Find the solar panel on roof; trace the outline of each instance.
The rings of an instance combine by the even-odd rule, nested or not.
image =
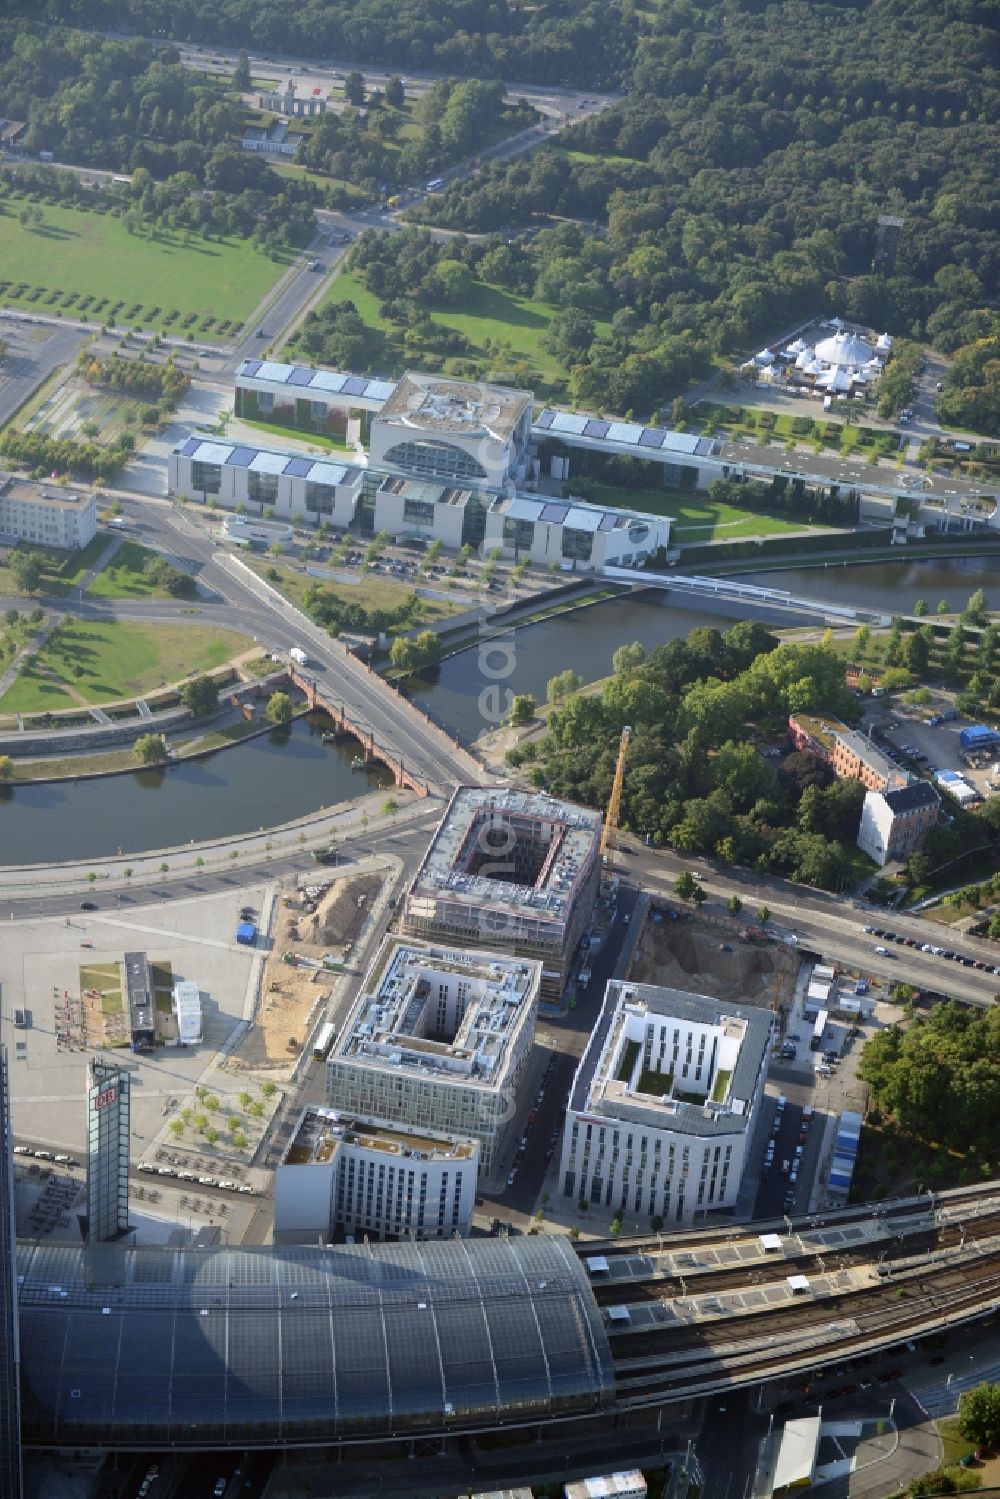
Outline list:
[[[310,383],[313,388],[320,389],[335,393],[340,392],[349,377],[347,374],[328,370],[311,371],[311,378]]]
[[[266,361],[261,364],[257,378],[273,383],[286,383],[295,366],[285,363]]]
[[[247,468],[258,451],[253,448],[237,445],[233,449],[228,462],[232,466]]]
[[[233,444],[221,444],[208,441],[199,441],[197,447],[192,455],[195,461],[204,463],[223,464],[227,462],[233,449]]]
[[[349,376],[345,382],[342,389],[343,394],[362,396],[369,382],[367,380],[357,376]]]
[[[541,512],[540,519],[547,522],[560,523],[564,520],[569,510],[569,506],[563,504],[552,502],[544,504]]]
[[[625,524],[624,518],[609,512],[602,516],[598,529],[600,532],[605,533],[613,530],[620,526]]]
[[[577,507],[572,507],[569,512],[565,524],[570,528],[588,532],[597,532],[602,516],[601,512]]]
[[[311,384],[313,372],[303,367],[294,367],[289,375],[287,383],[294,386],[307,386]]]
[[[200,440],[189,436],[176,451],[182,456],[191,456],[200,444]]]
[[[262,360],[248,359],[243,361],[236,376],[255,377],[261,367]]]
[[[661,448],[666,434],[662,430],[654,428],[645,428],[642,433],[639,440],[639,445],[648,448]]]
[[[551,431],[576,435],[582,435],[589,418],[578,414],[558,411],[554,414],[550,426]]]
[[[583,433],[584,436],[595,438],[604,438],[607,434],[610,427],[611,423],[605,420],[599,419],[592,419],[587,421]]]
[[[694,435],[672,431],[665,432],[663,449],[686,454],[694,454],[697,450],[699,442],[703,440]]]
[[[633,446],[638,444],[644,429],[640,424],[624,422],[612,422],[607,433],[607,439],[614,442]]]
[[[551,425],[555,413],[550,410],[544,410],[538,417],[537,421],[533,424],[537,427],[543,429],[548,429]]]
[[[259,450],[248,466],[251,471],[275,475],[279,475],[283,473],[289,461],[289,455]]]
[[[368,382],[367,396],[372,399],[387,400],[395,388],[395,383],[374,379]]]
[[[293,477],[307,477],[314,465],[314,460],[308,458],[298,457],[292,457],[288,463],[284,471],[285,474]]]
[[[319,462],[314,462],[309,475],[309,481],[333,486],[342,483],[348,471],[344,465]]]

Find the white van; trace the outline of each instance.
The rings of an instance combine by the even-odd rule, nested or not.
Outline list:
[[[426,182],[426,192],[436,192],[442,189],[444,185],[444,179],[439,176]]]

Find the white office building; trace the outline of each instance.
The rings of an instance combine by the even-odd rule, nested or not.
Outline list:
[[[372,466],[424,478],[477,484],[497,491],[508,481],[523,478],[527,446],[530,438],[533,400],[531,392],[410,372],[401,377],[371,423],[369,461]]]
[[[258,517],[266,508],[285,521],[298,513],[311,522],[322,520],[345,529],[353,522],[362,480],[362,469],[335,460],[221,440],[211,435],[195,434],[182,441],[168,458],[168,487],[174,494],[234,510],[241,504]]]
[[[97,501],[92,493],[52,484],[40,484],[0,474],[0,536],[67,550],[83,548],[94,538],[97,528]]]
[[[507,558],[527,558],[537,565],[549,567],[555,562],[562,570],[579,569],[592,570],[606,566],[639,567],[659,548],[669,546],[670,518],[626,510],[593,505],[576,498],[564,501],[519,494],[499,496],[487,512],[484,544],[487,551],[498,547]]]
[[[479,1145],[475,1140],[454,1140],[436,1131],[412,1130],[354,1117],[329,1108],[307,1107],[300,1117],[295,1134],[275,1177],[274,1243],[279,1244],[327,1243],[338,1233],[382,1239],[466,1237],[471,1227],[478,1171]]]
[[[575,1076],[566,1117],[560,1173],[562,1194],[628,1215],[659,1217],[670,1223],[688,1223],[710,1211],[733,1207],[738,1195],[745,1159],[763,1095],[772,1022],[771,1013],[669,988],[616,981],[609,984],[601,1014]]]
[[[484,1173],[489,1174],[502,1156],[515,1117],[518,1090],[528,1064],[534,1036],[541,964],[479,951],[449,949],[420,942],[389,940],[384,946],[327,1060],[327,1104],[339,1112],[479,1143]]]

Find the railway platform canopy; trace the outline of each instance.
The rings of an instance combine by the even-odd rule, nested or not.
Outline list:
[[[309,1445],[477,1429],[595,1412],[613,1404],[615,1385],[610,1347],[585,1271],[567,1239],[542,1236],[370,1246],[201,1248],[18,1245],[23,1436],[26,1444],[113,1448]]]

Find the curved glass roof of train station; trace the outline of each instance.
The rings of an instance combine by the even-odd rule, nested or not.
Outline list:
[[[118,1246],[18,1245],[23,1437],[27,1443],[113,1447],[308,1444],[455,1429],[471,1429],[602,1409],[614,1398],[614,1380],[609,1347],[585,1271],[566,1238],[542,1236],[351,1247],[133,1248]]]

